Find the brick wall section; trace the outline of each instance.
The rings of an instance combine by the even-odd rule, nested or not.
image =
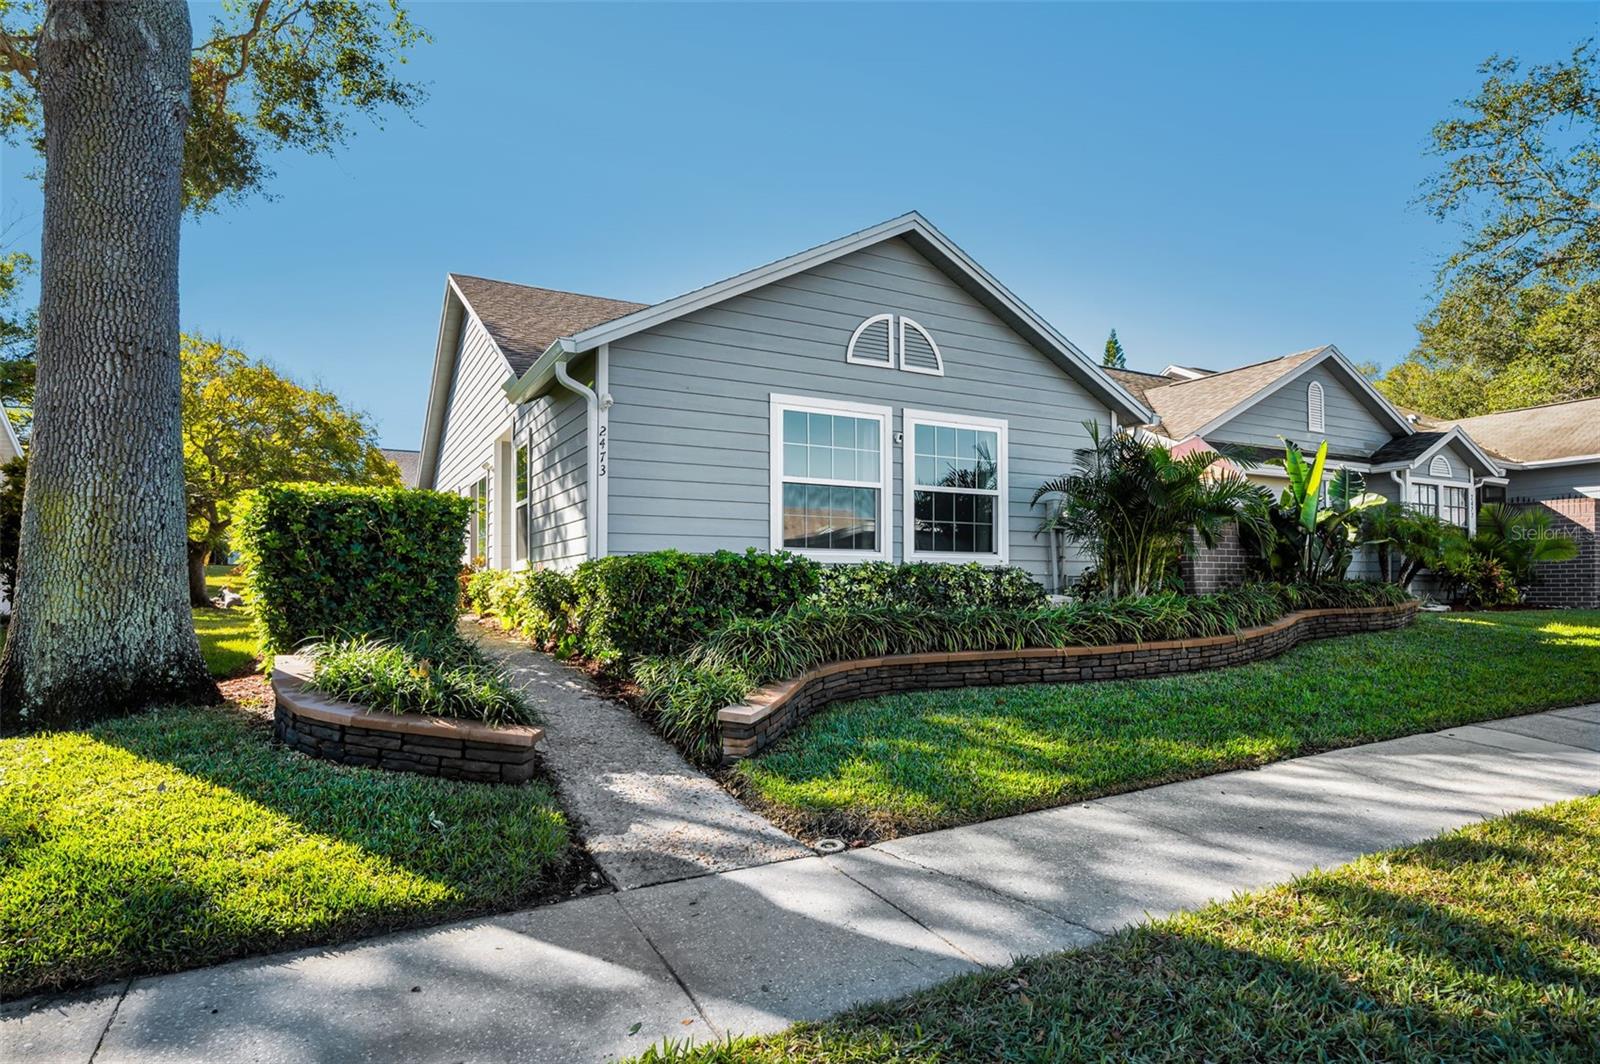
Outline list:
[[[308,667],[296,656],[280,656],[275,663],[272,680],[275,697],[274,736],[286,746],[311,756],[342,763],[463,780],[517,784],[529,781],[537,772],[539,757],[536,746],[542,739],[542,729],[524,726],[500,728],[469,721],[457,721],[414,714],[382,713],[330,699],[304,685]]]
[[[1249,558],[1241,545],[1237,525],[1229,524],[1213,549],[1199,544],[1185,552],[1180,561],[1179,569],[1187,594],[1208,594],[1243,584],[1248,574]]]
[[[1555,563],[1544,563],[1536,567],[1534,582],[1527,599],[1531,605],[1582,608],[1600,608],[1600,500],[1581,496],[1534,501],[1516,500],[1514,504],[1523,507],[1542,506],[1550,516],[1552,531],[1572,537],[1579,545],[1579,555],[1570,561]]]
[[[1189,640],[1092,647],[1045,648],[896,656],[829,664],[799,677],[762,688],[743,703],[718,712],[725,763],[751,756],[772,743],[810,713],[833,702],[915,690],[989,685],[1059,683],[1153,677],[1239,665],[1275,656],[1306,640],[1405,627],[1415,618],[1417,602],[1397,606],[1360,609],[1307,610],[1289,614],[1275,623],[1231,635]]]

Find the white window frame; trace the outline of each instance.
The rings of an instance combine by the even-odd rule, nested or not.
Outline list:
[[[1457,526],[1475,535],[1478,504],[1476,487],[1471,481],[1418,476],[1414,475],[1407,478],[1405,508],[1415,511],[1427,513],[1441,521],[1452,524],[1445,518],[1445,488],[1461,489],[1466,492],[1466,524]],[[1430,510],[1420,507],[1412,502],[1411,493],[1413,485],[1426,485],[1436,488],[1435,506]]]
[[[1317,432],[1326,432],[1325,390],[1319,381],[1311,381],[1307,387],[1307,425],[1308,431]]]
[[[891,407],[835,399],[771,393],[769,413],[769,500],[770,548],[774,551],[786,551],[824,562],[892,561],[892,437],[893,413]],[[837,414],[878,420],[880,428],[880,458],[879,479],[876,483],[805,477],[785,477],[783,470],[783,414],[787,409],[809,413]],[[878,549],[874,551],[841,550],[785,547],[783,541],[783,487],[786,482],[877,489],[879,501],[878,527]]]
[[[847,363],[871,366],[879,368],[894,369],[897,361],[896,354],[895,318],[892,313],[880,313],[867,318],[857,326],[850,339],[847,349]],[[886,360],[881,360],[859,357],[856,353],[858,341],[867,330],[879,322],[886,322]]]
[[[924,561],[963,564],[970,562],[997,565],[1009,565],[1009,425],[1007,420],[907,408],[902,411],[903,555],[906,561]],[[981,429],[997,432],[997,492],[993,493],[976,489],[924,488],[949,493],[996,496],[996,552],[988,554],[917,551],[915,544],[915,493],[918,489],[915,472],[915,430],[918,425]]]
[[[944,373],[942,353],[929,331],[918,322],[902,315],[898,320],[898,328],[896,336],[897,356],[898,366],[901,371],[942,377]],[[908,327],[915,330],[928,344],[934,356],[936,366],[931,368],[908,365],[905,359],[905,338]]]
[[[513,438],[512,447],[511,494],[512,498],[511,529],[511,550],[513,567],[528,562],[531,556],[531,503],[533,472],[532,432],[525,432],[520,439]],[[522,464],[523,482],[520,486],[523,495],[518,495],[519,486],[517,482],[519,455]]]

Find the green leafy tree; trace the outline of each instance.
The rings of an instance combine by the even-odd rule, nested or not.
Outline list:
[[[1107,368],[1125,369],[1127,364],[1124,350],[1117,336],[1116,330],[1112,329],[1105,344],[1102,361],[1102,365]]]
[[[43,152],[43,217],[36,390],[13,616],[0,657],[0,729],[63,727],[164,702],[216,699],[219,695],[199,653],[183,556],[186,520],[179,357],[178,250],[181,217],[263,189],[271,152],[284,147],[326,153],[347,140],[351,117],[413,107],[420,94],[394,71],[421,36],[396,0],[226,0],[197,45],[187,5],[177,0],[119,0],[115,2],[0,0],[0,133],[13,143],[31,142]]]
[[[26,441],[30,427],[35,375],[34,345],[37,333],[37,309],[21,307],[21,285],[34,268],[33,256],[21,251],[0,252],[0,400],[20,439]]]
[[[1444,260],[1439,273],[1440,301],[1419,326],[1419,345],[1378,384],[1394,402],[1440,416],[1457,417],[1600,394],[1600,53],[1592,41],[1584,41],[1564,61],[1525,68],[1513,58],[1493,57],[1480,68],[1485,78],[1477,94],[1458,103],[1459,112],[1434,126],[1431,149],[1444,165],[1424,186],[1423,203],[1439,220],[1467,219],[1467,231],[1461,246]]]
[[[204,569],[212,554],[225,549],[237,501],[248,490],[279,482],[324,482],[371,486],[400,486],[399,469],[380,452],[365,416],[345,408],[334,394],[302,386],[219,341],[186,336],[182,339],[183,445],[188,523],[189,586],[192,605],[209,605]]]
[[[1143,596],[1159,590],[1173,571],[1183,550],[1198,541],[1213,548],[1227,525],[1249,519],[1266,496],[1265,490],[1230,472],[1218,472],[1218,452],[1197,452],[1175,457],[1167,447],[1128,432],[1107,432],[1095,422],[1085,422],[1092,446],[1076,451],[1074,471],[1045,482],[1033,494],[1032,505],[1049,502],[1041,531],[1058,531],[1082,545],[1094,560],[1101,588],[1108,597]]]

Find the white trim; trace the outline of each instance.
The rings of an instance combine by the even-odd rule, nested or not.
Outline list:
[[[1470,436],[1457,426],[1448,430],[1422,453],[1413,458],[1373,466],[1373,470],[1410,469],[1419,467],[1446,446],[1453,442],[1458,442],[1496,476],[1502,475],[1504,471],[1472,440]]]
[[[1077,370],[1091,391],[1100,391],[1100,398],[1143,423],[1152,422],[1156,415],[1098,365],[915,211],[883,223],[554,341],[522,377],[506,385],[509,396],[518,403],[546,388],[556,352],[578,353],[612,342],[898,236],[912,238],[917,251],[941,261],[973,286],[973,294],[1015,317],[1034,336],[1026,338],[1064,369]]]
[[[784,550],[822,562],[893,561],[893,537],[892,476],[893,412],[891,407],[826,398],[769,393],[769,547],[775,552]],[[802,477],[785,477],[783,471],[783,436],[782,413],[786,410],[875,418],[880,423],[880,480],[876,483]],[[878,549],[874,551],[786,548],[783,542],[783,485],[786,480],[793,482],[876,488],[879,494]]]
[[[898,367],[901,371],[938,376],[944,376],[942,353],[928,330],[919,323],[901,314],[898,319],[897,345],[898,349]],[[927,343],[932,351],[936,364],[934,368],[919,367],[907,364],[905,356],[905,347],[906,331],[908,326],[916,331]]]
[[[596,383],[598,396],[595,437],[592,441],[594,448],[590,453],[590,464],[595,467],[596,495],[591,502],[596,529],[594,558],[606,557],[608,553],[609,493],[611,452],[609,446],[609,410],[614,402],[609,391],[609,345],[602,345],[596,352]]]
[[[1510,470],[1520,470],[1578,464],[1586,464],[1600,461],[1600,453],[1551,459],[1520,462],[1506,461],[1504,468]]]
[[[1446,479],[1454,479],[1454,470],[1447,456],[1441,452],[1433,456],[1429,463],[1428,472],[1430,477],[1440,477]]]
[[[927,561],[961,564],[974,561],[986,564],[1005,565],[1009,563],[1009,425],[1008,420],[906,408],[902,410],[902,478],[903,557],[906,562]],[[998,438],[996,507],[995,552],[987,554],[930,551],[920,552],[915,549],[914,495],[917,488],[915,470],[915,426],[920,425],[978,428],[996,432]],[[959,489],[928,489],[957,493],[991,495],[986,491]]]
[[[1332,361],[1343,369],[1347,377],[1383,411],[1407,435],[1416,434],[1417,428],[1391,404],[1357,371],[1334,345],[1326,345],[1314,356],[1288,373],[1246,397],[1203,426],[1193,431],[1191,435],[1206,436],[1241,413],[1274,394],[1325,362]]]
[[[1195,380],[1204,378],[1216,374],[1209,372],[1202,372],[1189,367],[1180,366],[1175,364],[1169,364],[1160,372],[1160,376],[1177,377],[1187,380]]]
[[[586,484],[584,520],[586,534],[585,559],[595,559],[600,546],[596,504],[599,496],[598,475],[598,464],[595,460],[599,409],[600,404],[596,392],[570,376],[568,368],[569,357],[556,362],[553,368],[554,376],[564,387],[580,396],[585,404],[586,432]]]
[[[469,321],[480,321],[455,282],[453,275],[446,274],[447,284],[441,315],[419,456],[418,488],[432,488],[436,486],[444,429],[448,416],[448,408]],[[503,385],[508,391],[517,378],[509,360],[485,326],[483,332],[491,347],[501,358],[509,375]],[[459,304],[461,311],[453,338],[448,329],[452,299]],[[447,338],[455,341],[446,348]]]
[[[1326,433],[1325,392],[1321,383],[1314,380],[1307,385],[1307,425],[1308,431],[1319,433]]]
[[[872,366],[880,368],[893,369],[896,361],[894,315],[890,313],[881,313],[869,317],[859,324],[852,334],[847,346],[846,357],[847,363]],[[886,323],[886,359],[881,361],[873,359],[856,357],[857,342],[866,330],[880,322]]]

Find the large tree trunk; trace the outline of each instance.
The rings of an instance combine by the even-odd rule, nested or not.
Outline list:
[[[23,512],[15,609],[0,664],[0,725],[7,729],[66,726],[163,702],[217,699],[201,658],[188,600],[178,343],[178,255],[182,156],[189,105],[191,30],[182,0],[49,0],[39,46],[38,64],[45,128],[44,215],[35,421]]]
[[[206,583],[206,569],[212,551],[207,543],[190,540],[187,543],[187,559],[189,600],[192,607],[209,607],[213,605]]]

